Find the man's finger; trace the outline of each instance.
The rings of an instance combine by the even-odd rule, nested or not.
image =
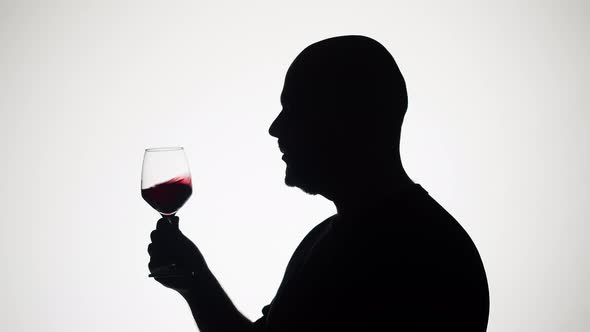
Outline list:
[[[156,243],[162,240],[162,236],[161,231],[157,230],[155,230],[150,233],[150,238],[152,243]]]
[[[169,217],[164,217],[158,220],[156,227],[157,230],[163,230],[178,229],[179,219],[179,217],[175,216],[167,216]]]
[[[159,219],[156,226],[156,230],[162,230],[166,229],[170,227],[170,223],[166,217]]]
[[[178,270],[177,264],[173,263],[169,263],[169,261],[166,263],[161,262],[157,263],[154,263],[153,261],[149,263],[151,264],[150,271],[153,274],[163,274],[178,273],[179,268]]]

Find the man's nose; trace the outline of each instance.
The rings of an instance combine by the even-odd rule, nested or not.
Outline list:
[[[284,115],[282,110],[277,117],[275,119],[270,126],[268,131],[270,135],[274,137],[279,138],[281,130]]]

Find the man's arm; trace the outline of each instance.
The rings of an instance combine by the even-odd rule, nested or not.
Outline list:
[[[231,331],[242,332],[252,331],[252,322],[241,314],[234,305],[210,270],[207,268],[193,278],[192,285],[189,290],[181,293],[189,305],[193,316],[200,330],[204,332]]]
[[[180,293],[185,299],[189,305],[194,318],[200,330],[204,332],[230,331],[243,332],[252,331],[253,323],[245,317],[238,311],[208,267],[201,253],[191,240],[184,236],[178,227],[178,217],[173,217],[171,222],[163,218],[158,221],[156,230],[151,233],[152,243],[147,247],[150,257],[149,270],[156,275],[155,279],[163,285]],[[166,277],[160,272],[171,264],[175,265],[177,275]]]

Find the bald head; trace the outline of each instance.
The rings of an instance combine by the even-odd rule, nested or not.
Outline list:
[[[296,58],[290,67],[285,79],[284,99],[285,103],[296,102],[311,111],[324,113],[333,121],[356,126],[364,125],[374,129],[376,125],[386,126],[381,129],[390,133],[398,131],[407,108],[407,95],[405,81],[394,59],[384,46],[370,38],[362,36],[341,36],[320,41],[305,48]]]
[[[375,172],[377,167],[389,167],[399,155],[399,140],[402,122],[407,106],[407,98],[405,82],[391,54],[379,43],[371,38],[360,36],[343,36],[324,40],[306,47],[294,60],[287,73],[281,98],[283,109],[269,130],[271,135],[277,137],[287,165],[286,184],[297,186],[311,193],[328,192],[345,179],[350,182],[356,176],[363,177],[360,173],[368,171]]]

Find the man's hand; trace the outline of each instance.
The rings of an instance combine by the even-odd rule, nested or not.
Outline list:
[[[206,264],[202,255],[199,250],[190,239],[188,239],[178,228],[179,218],[174,215],[170,222],[165,218],[158,220],[156,228],[151,234],[151,242],[148,246],[148,252],[150,256],[150,261],[148,265],[150,272],[155,275],[155,279],[163,285],[173,289],[184,295],[190,291],[193,284],[193,275],[198,278],[198,274],[206,268]],[[171,273],[171,276],[163,276],[167,273]]]

